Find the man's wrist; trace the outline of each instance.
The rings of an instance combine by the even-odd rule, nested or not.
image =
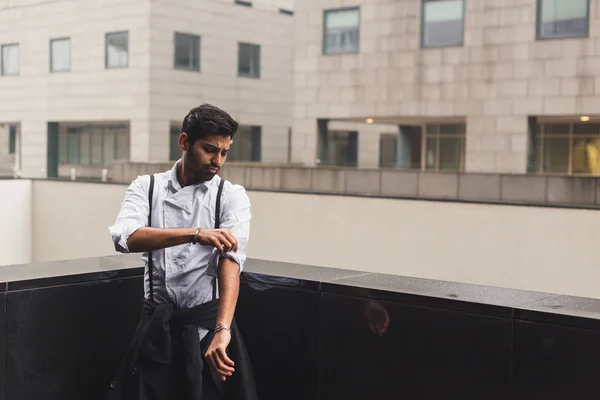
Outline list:
[[[196,228],[198,229],[193,229],[192,237],[191,240],[192,244],[197,244],[198,242],[198,237],[200,233],[201,229],[202,228]]]
[[[224,330],[229,332],[230,333],[231,333],[231,329],[230,329],[229,325],[221,323],[219,325],[218,323],[215,329],[215,333],[217,333]]]

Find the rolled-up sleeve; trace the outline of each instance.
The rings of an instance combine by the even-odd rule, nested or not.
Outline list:
[[[124,200],[121,205],[120,211],[114,224],[108,228],[111,235],[116,251],[123,253],[129,253],[129,249],[127,245],[127,241],[131,235],[141,227],[147,226],[149,209],[147,189],[148,185],[145,181],[144,177],[138,177],[127,189]]]
[[[251,206],[249,198],[244,187],[237,185],[233,185],[230,193],[224,193],[224,202],[222,211],[221,228],[229,229],[236,238],[238,242],[238,252],[231,251],[224,254],[224,257],[228,258],[234,261],[239,265],[240,273],[243,271],[250,234],[251,210]],[[214,271],[218,271],[218,264],[220,259],[218,251],[215,248],[209,262],[209,267]]]

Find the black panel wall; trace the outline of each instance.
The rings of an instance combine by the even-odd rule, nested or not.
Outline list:
[[[131,278],[73,284],[9,292],[7,296],[7,375],[6,398],[16,400],[102,400],[115,369],[130,340],[138,322],[142,308],[142,277]]]
[[[600,319],[570,315],[565,319],[543,311],[521,313],[518,309],[495,304],[493,298],[477,297],[481,303],[403,292],[365,290],[356,286],[335,286],[342,271],[320,271],[322,280],[267,277],[249,273],[243,274],[236,319],[252,361],[261,400],[413,399],[434,400],[445,398],[507,400],[597,399],[600,388]],[[7,292],[0,290],[0,400],[99,400],[104,398],[116,366],[129,344],[139,319],[142,305],[142,280],[139,271],[127,277],[118,273],[91,274],[70,279],[54,278],[25,283],[8,284]],[[473,288],[453,287],[452,293],[466,293]],[[595,310],[595,303],[587,301],[588,307]],[[449,292],[441,283],[440,293]]]

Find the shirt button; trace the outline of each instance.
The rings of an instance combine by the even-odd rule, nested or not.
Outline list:
[[[113,381],[110,383],[110,388],[114,389],[116,387],[116,383],[117,382]]]

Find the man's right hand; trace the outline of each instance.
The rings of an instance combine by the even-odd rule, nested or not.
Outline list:
[[[223,254],[230,251],[238,252],[238,244],[237,240],[233,234],[227,229],[200,229],[198,234],[197,241],[200,245],[207,246],[213,246],[219,250]]]

